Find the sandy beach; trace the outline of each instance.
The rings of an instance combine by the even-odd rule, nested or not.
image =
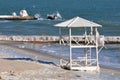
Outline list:
[[[59,68],[59,64],[56,64],[55,61],[58,62],[58,59],[52,56],[45,54],[37,54],[38,52],[27,49],[19,48],[20,47],[15,47],[5,44],[1,43],[0,48],[1,49],[0,56],[0,80],[120,80],[120,71],[118,70],[113,69],[105,67],[101,67],[101,71],[99,72],[89,72],[73,71],[62,69],[60,66]],[[22,57],[19,55],[21,53],[25,54],[29,55],[28,54],[35,57],[37,56],[40,58],[38,59],[33,59],[32,57],[28,56],[28,57],[26,56]],[[2,49],[6,50],[7,51],[3,53]],[[13,55],[13,53],[17,54],[15,55]],[[16,51],[18,52],[14,52],[15,51]],[[19,52],[19,54],[17,53]]]
[[[87,79],[92,80],[110,80],[115,79],[113,80],[118,80],[120,79],[119,74],[120,76],[120,72],[119,71],[106,68],[101,68],[101,72],[100,73],[92,72],[86,72],[76,71],[72,71],[66,70],[52,64],[45,64],[34,61],[30,62],[32,61],[26,61],[14,60],[14,61],[12,60],[0,59],[0,78],[1,78],[0,80],[89,80]],[[116,76],[118,77],[115,77]]]
[[[30,61],[21,61],[19,60],[15,61],[3,59],[0,59],[0,64],[1,62],[0,67],[0,74],[1,80],[45,80],[54,79],[58,79],[56,78],[62,75],[60,74],[64,74],[65,71],[53,65],[49,64],[42,64],[35,61],[31,62],[32,61],[28,62]]]

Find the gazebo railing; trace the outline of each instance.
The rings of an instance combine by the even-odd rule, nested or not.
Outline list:
[[[87,46],[92,45],[96,45],[96,37],[95,36],[87,35],[87,37],[85,36],[71,36],[71,40],[72,44],[75,44],[79,46],[82,45],[82,46],[85,45],[85,46],[89,45]],[[70,41],[69,42],[69,37],[67,36],[63,36],[65,37],[61,37],[60,42],[64,45],[69,45]],[[99,46],[104,46],[104,36],[100,35],[102,36],[99,36],[98,41]]]

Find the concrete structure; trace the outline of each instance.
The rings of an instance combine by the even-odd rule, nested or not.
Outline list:
[[[32,16],[29,16],[26,10],[21,10],[20,13],[20,15],[18,15],[14,12],[13,11],[12,15],[0,15],[0,20],[33,20],[38,19]]]

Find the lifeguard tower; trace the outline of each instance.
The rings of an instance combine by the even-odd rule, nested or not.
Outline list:
[[[97,29],[98,27],[102,27],[102,26],[98,24],[79,17],[75,17],[75,18],[68,20],[64,22],[59,23],[55,25],[53,25],[59,27],[60,41],[60,45],[65,45],[69,46],[69,60],[66,60],[60,59],[60,66],[71,70],[75,70],[88,71],[99,71],[99,65],[98,56],[104,45],[104,36],[100,36],[98,31]],[[82,56],[73,57],[74,52],[73,51],[74,48],[79,48],[84,51],[83,52],[84,55]],[[83,33],[82,33],[79,35],[72,35],[72,29],[74,28],[80,28],[84,29]],[[69,32],[68,36],[62,35],[62,28],[68,28]],[[78,55],[81,54],[80,52]]]

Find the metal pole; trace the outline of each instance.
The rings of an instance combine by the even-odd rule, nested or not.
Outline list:
[[[87,65],[87,48],[84,48],[85,60],[85,65]]]
[[[62,36],[61,33],[61,28],[59,26],[59,37],[60,35],[59,39],[60,49],[59,57],[60,63],[59,61],[60,66],[64,65],[62,63],[62,58],[61,60],[62,56],[61,58],[62,50],[61,44],[62,46],[61,39],[62,39],[61,36]]]
[[[70,50],[70,70],[72,66],[72,54],[71,41],[71,28],[69,28],[69,38]]]
[[[85,45],[87,41],[86,42],[87,38],[87,35],[86,28],[84,28],[85,30],[85,35],[84,33],[85,37]]]
[[[91,26],[91,30],[90,35],[93,35],[93,28]]]
[[[59,37],[60,35],[59,40],[60,46],[62,44],[61,41],[62,37],[61,32],[61,28],[59,28]]]
[[[93,27],[91,27],[90,36],[90,41],[92,45],[94,39],[92,39],[93,37],[92,38],[93,34]]]
[[[98,36],[99,38],[98,32],[96,27],[96,57],[97,63],[97,67],[99,70],[99,66],[98,57]]]
[[[90,63],[91,65],[91,61],[92,55],[91,54],[92,50],[91,52],[91,47],[88,49],[90,49],[89,54],[90,52]]]

